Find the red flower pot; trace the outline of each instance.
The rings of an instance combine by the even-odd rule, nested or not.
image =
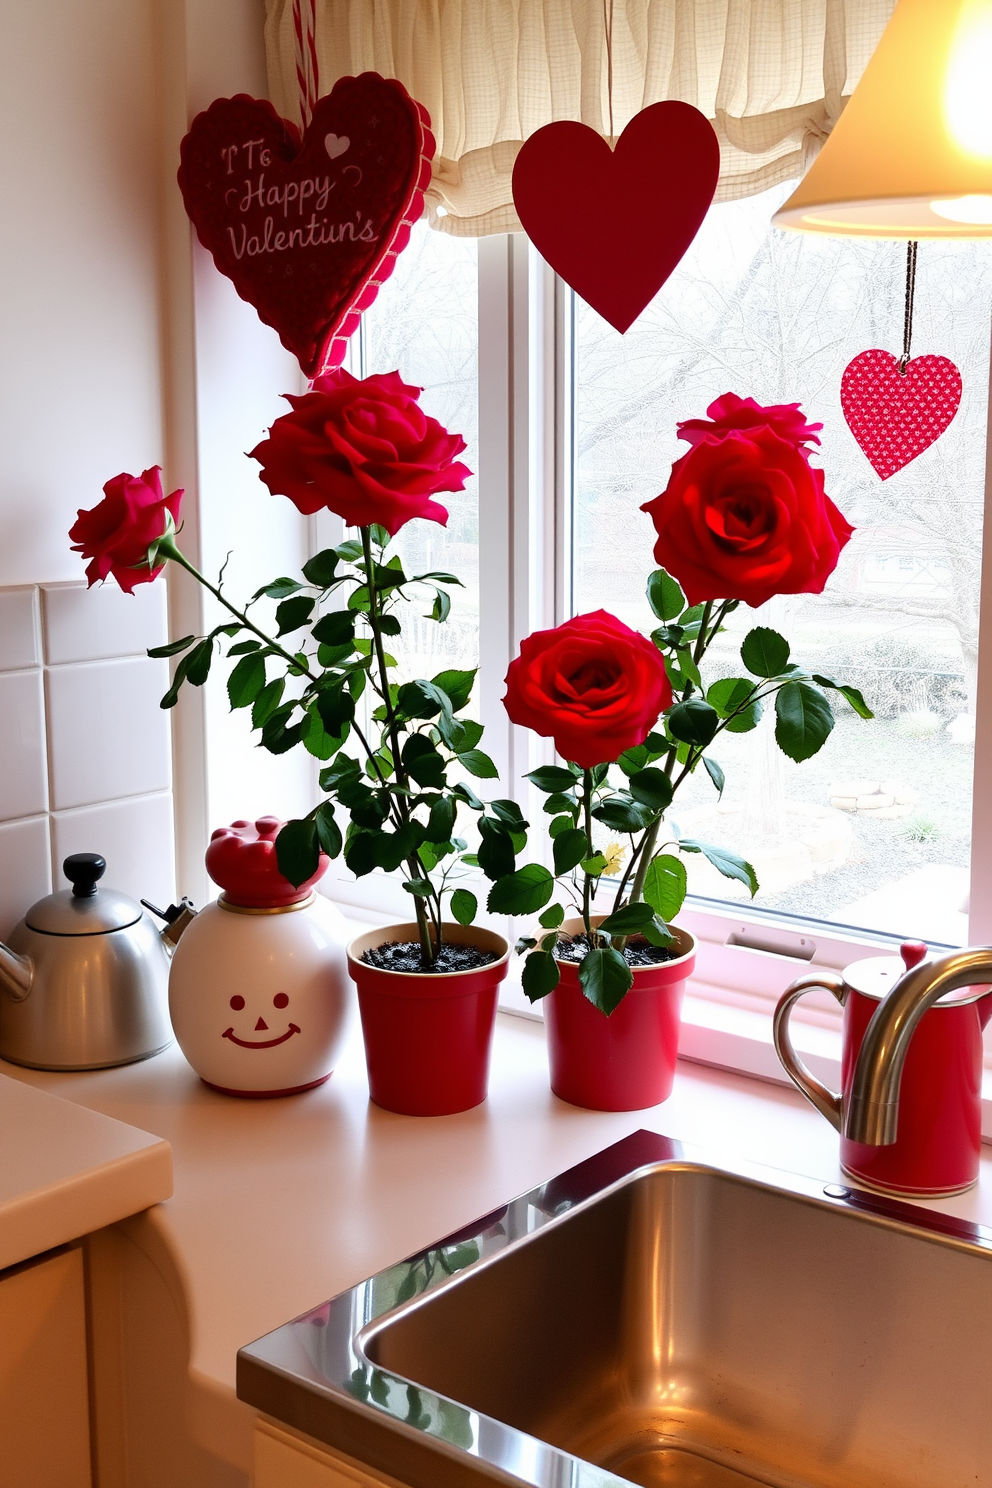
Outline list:
[[[365,951],[385,942],[417,940],[418,930],[415,922],[384,927],[357,937],[347,948],[349,971],[356,984],[365,1044],[371,1099],[382,1108],[405,1115],[438,1116],[468,1110],[486,1099],[490,1058],[499,984],[506,976],[510,950],[505,938],[483,928],[444,924],[444,940],[496,952],[498,959],[474,970],[450,973],[409,973],[380,970],[360,960]]]
[[[583,1108],[614,1111],[642,1109],[667,1100],[673,1085],[679,1037],[681,1004],[685,984],[695,966],[695,940],[687,931],[672,926],[680,953],[677,958],[651,966],[633,968],[634,985],[609,1017],[585,998],[578,980],[579,964],[559,961],[560,982],[544,1003],[552,1089],[559,1098]],[[572,934],[581,933],[581,923],[573,920],[562,927]]]

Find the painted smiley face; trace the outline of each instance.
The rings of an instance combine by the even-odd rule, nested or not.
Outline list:
[[[242,1048],[255,1050],[272,1048],[284,1043],[295,1034],[301,1034],[301,1028],[291,1021],[286,1031],[278,1036],[263,1039],[247,1040],[237,1036],[232,1025],[223,1032],[222,1037]],[[273,1006],[281,1011],[288,1006],[289,998],[285,992],[278,992],[273,998]],[[237,993],[230,1000],[230,1007],[238,1013],[245,1008],[245,998]],[[268,1025],[260,1015],[254,1027],[254,1033],[268,1032]]]

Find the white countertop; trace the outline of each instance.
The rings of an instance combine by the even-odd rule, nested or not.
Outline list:
[[[0,1067],[23,1079],[0,1077],[0,1270],[122,1219],[170,1197],[174,1188],[169,1142],[92,1109],[85,1109],[31,1085],[45,1085],[49,1080],[3,1063]]]
[[[839,1179],[836,1132],[797,1094],[788,1089],[681,1061],[671,1100],[651,1110],[619,1114],[590,1113],[561,1103],[550,1093],[542,1026],[523,1019],[499,1015],[489,1101],[459,1116],[428,1119],[397,1117],[369,1104],[360,1037],[356,1030],[341,1064],[328,1084],[302,1095],[268,1101],[233,1100],[203,1086],[175,1047],[149,1061],[109,1071],[55,1075],[0,1065],[16,1081],[55,1092],[81,1106],[155,1133],[173,1146],[175,1195],[141,1221],[170,1252],[183,1289],[190,1334],[189,1418],[200,1444],[245,1472],[250,1464],[252,1412],[233,1395],[237,1348],[384,1267],[442,1237],[640,1127],[694,1143],[713,1157],[734,1155],[833,1182]],[[992,1147],[976,1191],[931,1206],[992,1225]]]

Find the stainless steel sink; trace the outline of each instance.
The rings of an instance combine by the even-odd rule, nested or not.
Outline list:
[[[598,1488],[623,1482],[678,1488],[985,1488],[992,1486],[992,1234],[931,1211],[767,1170],[711,1164],[654,1133],[638,1133],[524,1197],[247,1348],[239,1356],[239,1395],[260,1409],[418,1488],[496,1481],[552,1488]]]

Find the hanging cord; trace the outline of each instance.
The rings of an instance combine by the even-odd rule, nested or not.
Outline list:
[[[606,32],[608,100],[609,135],[612,141],[614,134],[613,93],[613,24],[614,0],[603,0],[604,25]]]
[[[905,296],[903,350],[898,363],[898,369],[901,375],[905,374],[910,358],[915,292],[918,241],[908,241],[907,248],[906,285]]]
[[[301,121],[304,131],[309,124],[318,96],[319,74],[315,43],[315,0],[293,0],[293,17],[296,75],[298,84]]]

